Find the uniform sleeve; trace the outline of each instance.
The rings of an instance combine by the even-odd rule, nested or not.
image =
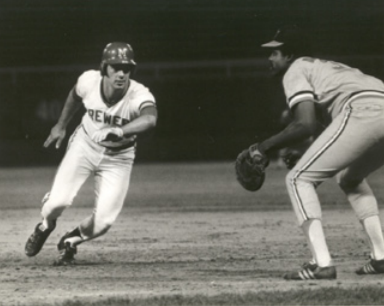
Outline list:
[[[151,106],[155,106],[156,108],[156,102],[155,98],[148,88],[142,85],[140,85],[135,89],[134,94],[134,96],[131,103],[132,103],[132,108],[136,114],[137,115],[139,115],[141,110],[146,107]]]
[[[303,59],[298,59],[292,64],[284,76],[283,83],[284,89],[288,105],[290,109],[295,105],[301,102],[310,100],[315,102],[315,95],[313,86],[311,84],[311,67],[312,63]]]
[[[89,70],[80,75],[77,81],[76,86],[76,94],[83,99],[84,99],[89,91],[89,90],[100,77],[100,73],[97,71],[93,70]]]

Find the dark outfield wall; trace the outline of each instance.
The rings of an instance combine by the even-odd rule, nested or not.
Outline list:
[[[284,96],[279,81],[260,74],[234,74],[229,75],[204,73],[199,75],[194,75],[188,72],[171,77],[155,77],[146,75],[144,71],[139,70],[135,78],[149,87],[157,99],[159,115],[158,127],[154,133],[141,138],[138,149],[138,161],[175,161],[186,160],[190,161],[213,160],[233,160],[241,149],[281,129],[280,116],[285,107]],[[64,153],[64,147],[60,150],[42,148],[43,143],[60,114],[66,95],[83,69],[77,68],[64,71],[25,71],[21,69],[16,73],[7,72],[0,74],[0,166],[47,164],[54,164],[59,162]],[[383,69],[383,59],[362,58],[343,61],[381,78]],[[82,113],[80,112],[74,119],[68,130],[70,134],[80,121]]]

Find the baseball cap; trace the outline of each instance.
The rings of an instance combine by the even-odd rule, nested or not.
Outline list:
[[[275,35],[272,40],[266,43],[261,45],[262,47],[271,48],[276,48],[280,47],[284,45],[288,45],[293,46],[297,45],[301,38],[301,32],[299,28],[295,25],[286,25],[277,30],[276,34]]]

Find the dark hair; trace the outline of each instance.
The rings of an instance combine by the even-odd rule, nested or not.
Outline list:
[[[278,30],[273,38],[273,40],[267,43],[262,45],[262,47],[272,48],[281,50],[284,55],[291,55],[295,57],[295,58],[303,56],[312,56],[312,49],[310,39],[308,33],[302,29],[295,25],[285,25]]]
[[[297,58],[305,56],[312,56],[313,52],[312,53],[312,48],[309,42],[308,42],[303,45],[292,45],[286,44],[278,48],[284,55],[291,55],[295,58]]]

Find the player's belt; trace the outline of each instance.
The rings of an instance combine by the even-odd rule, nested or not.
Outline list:
[[[364,90],[362,91],[355,92],[350,95],[347,100],[348,102],[349,103],[357,98],[362,97],[369,97],[367,96],[383,98],[384,97],[384,93],[383,91],[371,90]]]
[[[133,142],[132,142],[125,144],[121,146],[116,147],[102,146],[105,148],[111,151],[119,151],[127,149],[135,146],[136,145],[136,141],[135,141]]]

